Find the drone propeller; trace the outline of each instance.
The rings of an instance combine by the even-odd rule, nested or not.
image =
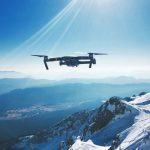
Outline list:
[[[42,57],[47,57],[49,56],[43,55],[32,55],[30,56]]]
[[[87,53],[90,55],[109,55],[106,53]]]

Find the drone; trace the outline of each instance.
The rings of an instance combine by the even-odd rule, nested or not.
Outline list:
[[[92,64],[96,64],[96,58],[95,60],[94,55],[108,55],[105,53],[88,53],[87,52],[88,56],[68,56],[58,57],[52,58],[48,58],[48,56],[44,55],[32,55],[30,56],[42,57],[44,58],[43,61],[46,69],[48,70],[49,68],[47,64],[47,62],[51,62],[58,61],[60,66],[65,65],[69,67],[77,67],[81,64],[89,64],[89,68],[93,67],[92,66]]]

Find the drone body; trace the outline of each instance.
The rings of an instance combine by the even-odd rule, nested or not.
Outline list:
[[[92,64],[96,64],[96,58],[95,60],[94,55],[108,55],[104,53],[88,53],[88,56],[67,56],[52,58],[48,58],[48,56],[44,55],[33,55],[31,56],[43,57],[44,59],[43,61],[47,70],[49,69],[47,63],[48,62],[59,61],[60,66],[63,65],[65,65],[69,67],[77,67],[81,64],[89,64],[89,68],[93,67],[92,66]]]

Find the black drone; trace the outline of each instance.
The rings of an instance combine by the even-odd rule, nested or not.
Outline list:
[[[33,55],[31,56],[42,57],[45,59],[43,61],[47,70],[49,69],[47,63],[48,62],[59,61],[60,66],[63,65],[65,65],[69,67],[78,67],[78,65],[83,64],[89,64],[89,68],[93,67],[92,66],[92,64],[96,64],[96,59],[92,56],[95,55],[108,55],[105,53],[88,53],[88,56],[67,56],[52,58],[48,58],[48,56],[44,55]]]

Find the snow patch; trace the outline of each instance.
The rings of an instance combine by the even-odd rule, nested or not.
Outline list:
[[[140,105],[145,104],[143,105],[148,104],[150,104],[150,93],[148,93],[146,94],[136,98],[135,100],[130,102],[130,104],[135,105]]]
[[[116,107],[117,106],[109,104],[107,107],[108,110],[112,112],[114,112]]]
[[[79,139],[76,140],[76,141],[69,150],[108,150],[109,148],[110,147],[105,147],[96,145],[90,140],[89,140],[86,142],[84,142]]]

